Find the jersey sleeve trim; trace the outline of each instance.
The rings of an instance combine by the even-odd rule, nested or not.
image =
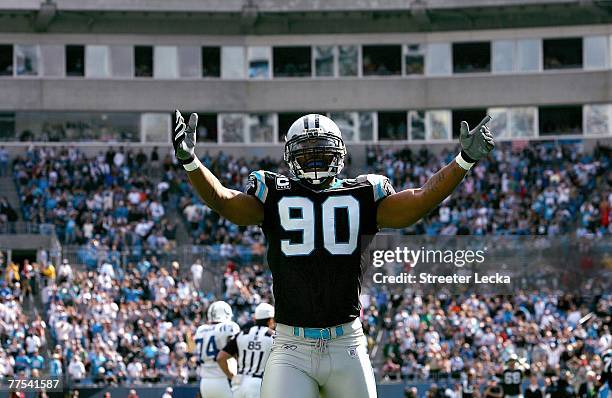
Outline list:
[[[268,188],[265,181],[265,175],[263,171],[259,170],[260,171],[255,171],[250,174],[255,180],[255,190],[254,195],[261,201],[259,202],[265,203],[267,196],[268,192]]]
[[[396,193],[390,183],[389,179],[385,176],[373,174],[368,174],[366,177],[368,181],[373,187],[374,202],[377,202],[394,193]]]

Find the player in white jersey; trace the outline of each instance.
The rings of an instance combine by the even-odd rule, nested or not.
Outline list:
[[[240,386],[235,395],[235,398],[259,398],[263,374],[273,343],[273,331],[275,327],[274,316],[274,307],[268,303],[263,303],[256,306],[255,315],[256,324],[247,331],[241,331],[236,337],[232,338],[222,351],[219,353],[218,360],[219,366],[225,373],[230,380],[235,376],[226,362],[233,357],[238,360],[238,372],[241,376]]]
[[[196,352],[199,362],[199,374],[201,378],[200,389],[202,398],[231,398],[233,397],[229,380],[219,366],[217,362],[217,356],[221,348],[225,347],[228,341],[236,335],[240,330],[239,326],[232,321],[233,313],[231,307],[225,301],[218,301],[211,304],[208,310],[208,323],[200,326],[197,330],[195,336]]]

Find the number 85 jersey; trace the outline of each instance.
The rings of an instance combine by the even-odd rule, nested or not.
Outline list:
[[[316,190],[302,183],[297,179],[266,171],[255,171],[250,174],[246,192],[256,197],[264,205],[264,217],[262,228],[268,242],[267,259],[273,275],[273,289],[277,322],[291,326],[306,327],[328,327],[350,322],[359,316],[360,307],[359,298],[364,270],[361,265],[362,235],[374,235],[378,230],[376,218],[378,202],[394,192],[387,177],[372,174],[344,180],[337,179],[326,189]]]

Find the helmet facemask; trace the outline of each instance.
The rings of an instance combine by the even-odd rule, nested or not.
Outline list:
[[[346,154],[346,149],[342,138],[332,133],[329,133],[320,128],[305,130],[305,133],[294,137],[288,141],[285,146],[284,158],[293,174],[298,178],[314,185],[319,185],[338,175],[344,166],[344,158]]]

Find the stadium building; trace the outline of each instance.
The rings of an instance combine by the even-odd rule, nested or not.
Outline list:
[[[147,1],[4,0],[0,8],[0,139],[18,147],[25,142],[78,142],[88,145],[115,142],[166,146],[172,108],[200,112],[200,140],[211,148],[232,147],[231,151],[276,155],[289,124],[304,112],[325,112],[340,124],[347,141],[354,144],[449,143],[457,136],[460,119],[476,124],[486,112],[493,116],[492,129],[500,140],[571,138],[601,139],[611,136],[612,112],[611,64],[612,6],[607,0],[426,0],[328,1],[324,2],[260,0]]]

